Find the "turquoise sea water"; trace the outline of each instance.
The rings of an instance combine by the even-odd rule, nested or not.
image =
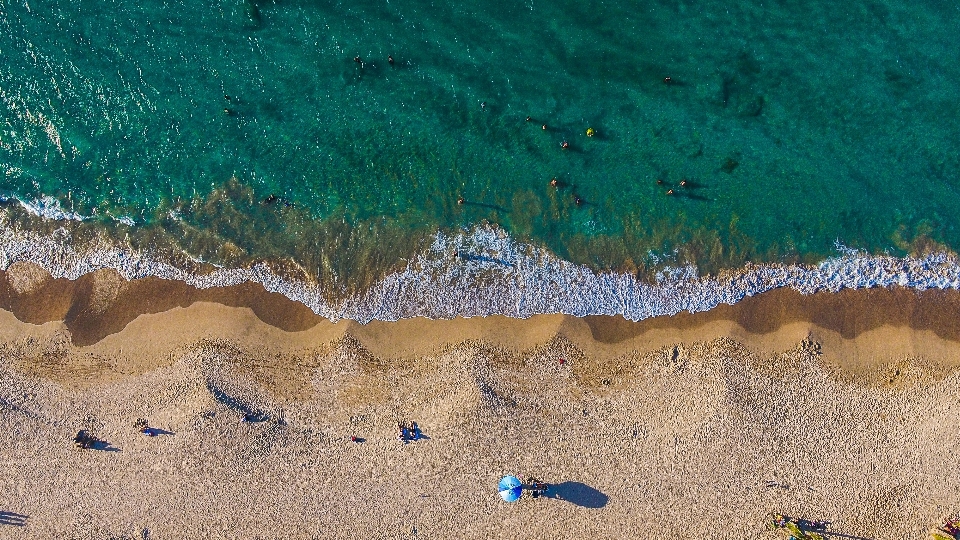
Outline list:
[[[175,246],[208,261],[239,265],[260,258],[294,261],[309,276],[348,290],[362,288],[404,260],[433,233],[488,222],[566,259],[596,267],[642,272],[659,264],[693,262],[705,273],[750,262],[817,260],[832,252],[836,242],[873,252],[907,253],[941,244],[960,247],[960,62],[960,6],[934,1],[573,2],[568,0],[503,2],[235,0],[217,2],[0,0],[0,191],[27,202],[53,196],[64,210],[88,217],[87,226],[118,227],[112,218],[129,217],[135,224],[121,231],[145,249]]]

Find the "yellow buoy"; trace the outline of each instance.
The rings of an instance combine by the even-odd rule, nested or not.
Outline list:
[[[586,134],[589,137],[595,136],[596,132],[593,127],[589,127],[588,129],[587,127]]]

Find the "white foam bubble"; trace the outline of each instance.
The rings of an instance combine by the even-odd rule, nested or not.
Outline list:
[[[63,209],[59,200],[50,196],[43,196],[43,197],[31,200],[24,200],[19,198],[15,198],[26,211],[32,214],[46,219],[55,220],[64,220],[83,221],[86,217],[74,212]]]
[[[25,199],[15,195],[0,195],[0,200],[4,201],[15,200],[25,210],[31,214],[48,220],[63,221],[83,221],[91,218],[76,212],[64,209],[61,202],[57,199],[51,196],[45,196],[35,199]],[[136,222],[131,216],[121,216],[117,217],[107,214],[111,219],[128,226],[135,226]]]

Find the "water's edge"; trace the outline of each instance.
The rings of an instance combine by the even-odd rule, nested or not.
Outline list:
[[[128,280],[150,277],[180,281],[198,288],[230,286],[248,282],[260,283],[267,291],[280,293],[332,321],[350,319],[362,323],[418,317],[441,319],[495,315],[524,318],[539,314],[618,315],[633,321],[685,311],[701,312],[779,287],[790,287],[802,293],[894,286],[916,289],[960,289],[960,261],[955,254],[937,253],[921,257],[899,257],[870,255],[838,246],[838,255],[814,265],[750,265],[715,276],[698,276],[695,267],[662,270],[653,284],[642,281],[634,275],[595,271],[563,260],[542,249],[515,241],[502,230],[485,224],[452,236],[437,232],[430,247],[408,261],[405,269],[388,275],[363,294],[335,304],[328,302],[319,286],[281,276],[262,263],[245,268],[219,268],[201,274],[188,271],[143,252],[104,241],[79,250],[73,245],[69,232],[62,227],[49,237],[0,224],[0,270],[20,261],[39,265],[56,278],[75,279],[100,269],[112,269]]]

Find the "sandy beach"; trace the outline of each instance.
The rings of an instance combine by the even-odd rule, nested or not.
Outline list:
[[[15,263],[0,280],[0,538],[778,538],[764,523],[770,511],[831,521],[830,530],[855,538],[886,539],[921,538],[944,517],[960,510],[960,292],[877,289],[806,295],[781,288],[711,311],[630,322],[618,317],[538,316],[523,320],[495,317],[441,321],[413,319],[396,322],[331,322],[257,284],[200,290],[154,277],[131,282],[106,269],[75,280],[54,279],[31,263]],[[505,474],[542,479],[561,497],[504,502],[497,496],[496,483]],[[396,438],[398,421],[416,421],[425,436],[403,444]],[[83,428],[103,442],[90,450],[75,449],[72,439]],[[139,417],[161,431],[151,438],[133,428]]]

